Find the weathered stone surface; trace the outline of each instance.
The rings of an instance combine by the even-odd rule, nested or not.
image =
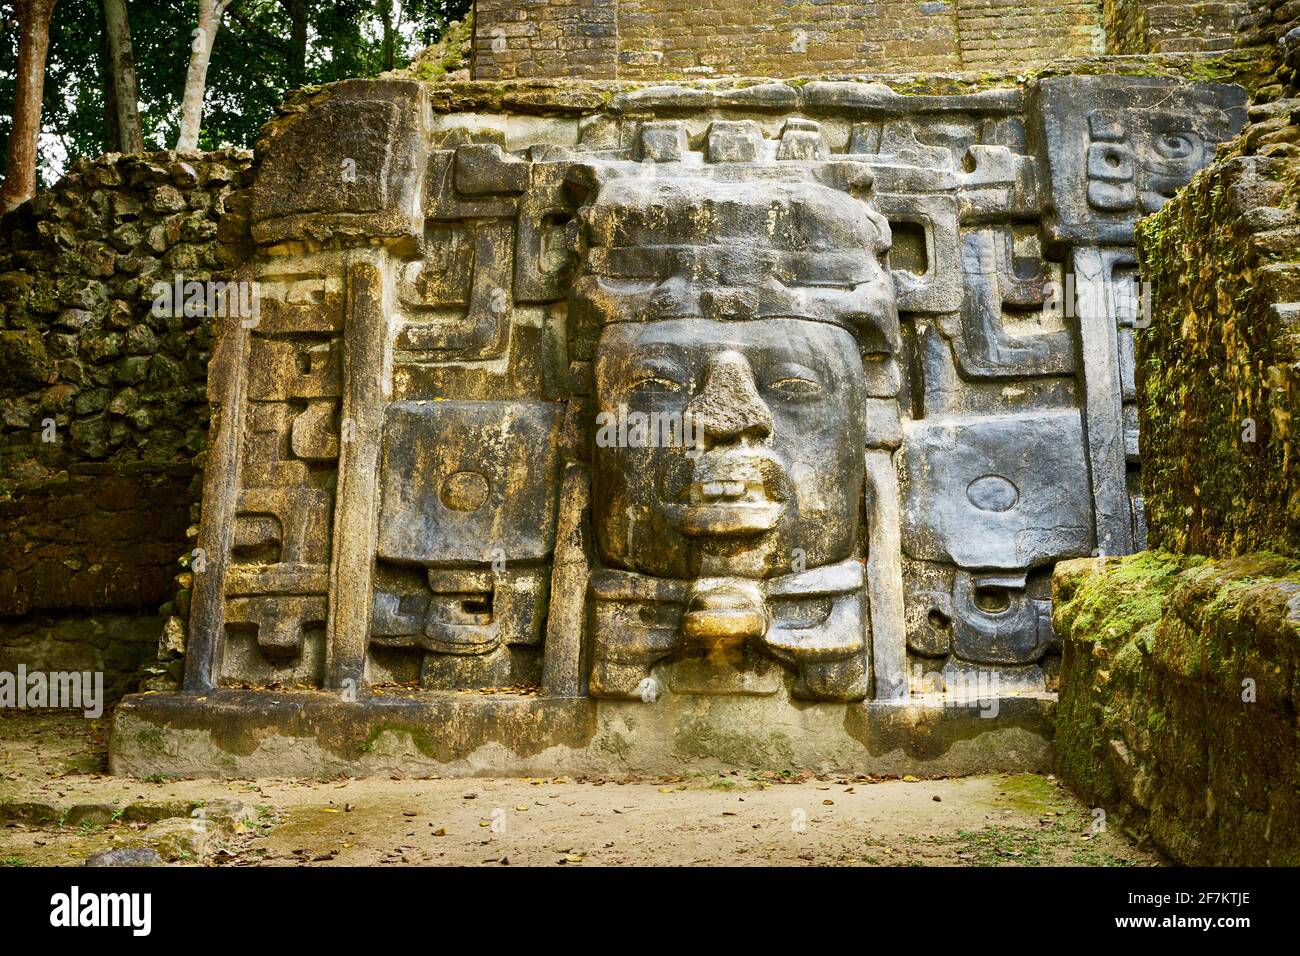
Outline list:
[[[971,569],[1029,569],[1063,558],[1092,553],[1093,533],[1088,501],[1075,492],[1079,474],[1086,470],[1079,416],[1070,410],[1036,415],[995,416],[954,421],[935,420],[910,423],[902,457],[906,476],[903,533],[903,548],[910,558],[946,561]]]
[[[386,559],[440,566],[542,559],[550,553],[554,539],[554,518],[557,483],[559,409],[551,402],[403,402],[390,405],[385,414],[378,555]]]
[[[515,754],[497,769],[537,766],[594,766],[610,751],[574,734],[626,735],[629,766],[659,766],[667,757],[636,718],[672,737],[710,707],[724,720],[804,719],[828,735],[827,751],[801,735],[781,759],[859,766],[889,752],[909,706],[934,696],[959,703],[1049,692],[1059,663],[1046,580],[1055,561],[1092,552],[1113,520],[1134,538],[1142,501],[1129,487],[1134,317],[1111,295],[1086,322],[1053,311],[1051,285],[1100,260],[1096,281],[1110,291],[1132,278],[1125,231],[1056,229],[1058,175],[1086,160],[1086,141],[1037,135],[1058,105],[1051,80],[974,93],[941,88],[913,97],[876,83],[693,82],[597,92],[579,104],[537,98],[523,118],[503,103],[470,115],[417,82],[339,84],[298,102],[270,128],[249,214],[258,248],[246,268],[262,291],[257,321],[224,325],[208,385],[217,423],[207,461],[199,548],[206,561],[187,583],[186,693],[157,705],[189,728],[175,740],[201,748],[206,719],[300,722],[307,713],[370,735],[385,718],[407,721],[438,755],[415,771],[477,772],[493,739]],[[1101,76],[1085,84],[1097,111],[1165,91],[1177,120],[1213,139],[1237,93],[1219,85]],[[122,336],[119,379],[137,391],[172,374],[104,320],[94,287],[68,286],[58,308],[87,312],[94,331]],[[377,766],[346,746],[333,756],[316,728],[309,763]],[[265,707],[257,688],[297,688],[293,710]],[[365,177],[339,178],[350,160],[364,161]],[[1179,168],[1188,174],[1209,158],[1202,148]],[[501,694],[476,710],[467,691]],[[995,735],[1015,728],[1015,715],[994,719]],[[106,412],[87,396],[87,421]]]
[[[1243,126],[1246,95],[1241,87],[1182,83],[1159,78],[1051,77],[1041,81],[1041,117],[1051,167],[1054,216],[1049,220],[1053,239],[1084,243],[1131,243],[1132,228],[1140,216],[1157,211],[1212,158],[1214,144],[1230,139]]]
[[[1100,436],[1111,446],[1092,462],[1110,460],[1109,493],[1097,496],[1099,538],[1105,512],[1134,490],[1121,460],[1133,460],[1136,424],[1128,414],[1131,403],[1141,420],[1142,481],[1152,543],[1161,548],[1118,561],[1098,558],[1058,564],[1053,585],[1057,628],[1063,640],[1060,720],[1056,742],[1058,773],[1085,798],[1107,808],[1129,831],[1149,836],[1171,859],[1193,865],[1295,865],[1300,858],[1296,728],[1297,574],[1296,554],[1296,496],[1290,460],[1294,391],[1293,301],[1300,295],[1294,265],[1296,131],[1292,115],[1295,74],[1284,43],[1275,87],[1263,89],[1242,136],[1219,149],[1217,162],[1161,211],[1138,226],[1138,251],[1151,302],[1141,321],[1121,322],[1118,368],[1109,354],[1084,355],[1085,362],[1120,383],[1124,415],[1123,453],[1114,425]],[[1260,36],[1284,34],[1300,10],[1265,0],[1249,16]],[[1098,255],[1087,269],[1104,280],[1107,268]],[[1112,395],[1089,394],[1089,405],[1115,403]]]
[[[322,238],[337,230],[358,234],[390,235],[407,233],[413,227],[411,212],[419,186],[418,155],[423,104],[418,83],[372,81],[337,85],[323,103],[309,113],[287,119],[273,130],[264,165],[250,195],[253,238],[263,242],[305,237]]]
[[[1053,700],[1039,696],[990,697],[978,703],[917,702],[903,706],[879,702],[791,707],[786,699],[763,696],[678,695],[666,690],[654,703],[583,699],[562,700],[510,695],[380,695],[360,707],[320,693],[221,691],[200,702],[188,694],[156,694],[131,697],[115,710],[110,756],[110,772],[123,775],[250,778],[261,776],[335,778],[340,774],[413,777],[583,774],[605,772],[611,767],[648,774],[677,774],[685,764],[704,772],[738,768],[770,770],[820,768],[829,773],[960,775],[977,771],[1044,772],[1050,767]]]
[[[122,847],[95,853],[87,857],[83,865],[87,867],[131,867],[158,866],[163,864],[163,860],[156,849],[141,847]]]
[[[11,617],[36,612],[155,609],[173,595],[177,558],[184,547],[189,516],[191,467],[167,469],[138,467],[120,472],[111,464],[87,470],[82,466],[58,479],[30,479],[14,489],[12,497],[0,503],[0,616]]]
[[[58,615],[30,613],[20,618],[0,619],[0,672],[16,675],[20,666],[26,666],[27,672],[103,674],[103,699],[98,702],[106,707],[125,695],[137,690],[140,668],[154,660],[164,620],[155,614],[134,614],[100,611],[93,615]]]

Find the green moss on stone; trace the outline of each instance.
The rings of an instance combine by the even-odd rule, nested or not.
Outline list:
[[[1260,225],[1300,213],[1296,201],[1300,163],[1277,156],[1258,156],[1260,133],[1273,120],[1264,120],[1220,150],[1220,162],[1201,173],[1159,213],[1138,223],[1136,239],[1143,277],[1151,283],[1152,322],[1135,334],[1143,462],[1142,477],[1150,544],[1185,553],[1231,555],[1262,551],[1300,555],[1300,480],[1293,427],[1300,410],[1300,343],[1290,329],[1289,315],[1273,306],[1296,299],[1297,277],[1290,265],[1300,240],[1295,227],[1267,228]]]
[[[1064,644],[1055,746],[1057,774],[1087,801],[1115,812],[1126,827],[1150,836],[1163,851],[1181,862],[1206,865],[1296,864],[1300,859],[1300,732],[1295,717],[1300,699],[1300,616],[1291,608],[1300,601],[1300,560],[1269,552],[1218,560],[1153,551],[1124,558],[1062,562],[1054,578],[1055,624]]]

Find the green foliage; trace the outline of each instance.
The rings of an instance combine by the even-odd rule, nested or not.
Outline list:
[[[467,15],[471,0],[233,0],[219,29],[208,72],[200,148],[250,147],[289,89],[352,77],[372,76],[406,64],[412,57],[441,38],[448,24]],[[106,108],[106,47],[101,0],[58,0],[53,16],[42,113],[40,184],[43,188],[76,158],[112,151],[112,122]],[[145,146],[149,151],[174,146],[197,9],[196,0],[127,0]],[[13,0],[0,0],[0,164],[4,163],[13,111],[18,37]],[[389,42],[385,42],[384,18],[390,20]]]

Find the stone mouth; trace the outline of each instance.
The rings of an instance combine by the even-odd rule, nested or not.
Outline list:
[[[784,467],[771,450],[761,447],[742,447],[710,451],[696,460],[689,481],[676,496],[681,502],[692,505],[720,501],[755,501],[784,502],[792,496],[792,485]]]
[[[686,489],[686,501],[691,506],[708,506],[728,504],[745,505],[768,503],[777,503],[777,497],[769,493],[767,486],[763,481],[740,477],[736,478],[719,477],[709,480],[692,482]]]
[[[782,464],[769,454],[746,449],[717,452],[704,456],[696,465],[692,479],[679,494],[682,533],[688,536],[753,535],[770,531],[781,517],[790,498],[790,484]]]
[[[771,501],[727,501],[683,507],[681,514],[681,532],[688,536],[711,536],[760,534],[771,530],[775,526],[785,509],[785,504]]]

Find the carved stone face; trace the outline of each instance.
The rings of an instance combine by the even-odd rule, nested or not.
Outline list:
[[[863,475],[863,369],[854,336],[838,326],[791,319],[765,319],[743,322],[685,319],[607,326],[599,341],[596,368],[598,422],[632,421],[687,422],[683,440],[664,448],[664,441],[602,441],[599,432],[594,453],[594,518],[604,562],[660,577],[736,576],[757,578],[786,573],[800,564],[813,567],[851,557],[857,539]]]
[[[666,578],[736,577],[762,579],[844,560],[857,553],[863,485],[865,361],[892,353],[898,328],[892,284],[879,259],[888,242],[887,225],[865,203],[835,189],[811,183],[720,183],[689,180],[621,183],[607,188],[589,216],[593,240],[588,269],[575,285],[575,318],[600,327],[595,356],[595,425],[593,455],[593,523],[603,564]]]
[[[1097,110],[1087,116],[1091,141],[1088,154],[1088,201],[1093,208],[1107,212],[1121,212],[1138,209],[1144,214],[1157,211],[1206,163],[1207,142],[1191,120],[1180,115],[1153,111],[1142,115],[1143,124],[1130,122],[1126,114],[1119,111]]]
[[[1215,144],[1229,140],[1245,123],[1245,92],[1239,87],[1215,84],[1188,84],[1161,77],[1067,76],[1043,78],[1039,90],[1043,140],[1049,165],[1052,198],[1047,221],[1052,240],[1078,245],[1131,245],[1135,220],[1158,209],[1212,158]]]

